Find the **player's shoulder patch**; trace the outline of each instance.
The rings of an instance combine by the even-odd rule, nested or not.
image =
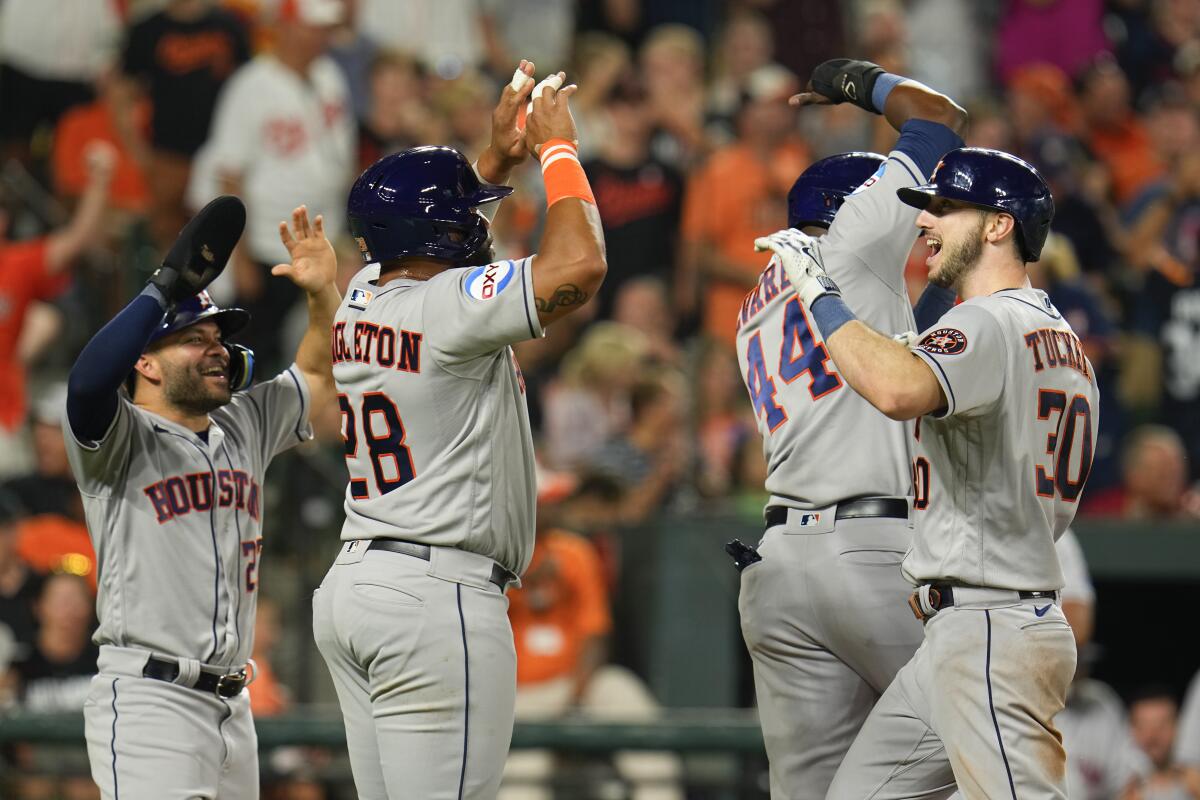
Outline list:
[[[961,353],[966,349],[968,342],[966,335],[958,329],[946,327],[937,329],[925,335],[918,344],[919,348],[933,354],[940,355],[953,355]]]
[[[869,188],[881,179],[884,175],[887,165],[887,161],[883,161],[879,166],[873,175],[851,192],[849,196],[855,196]]]
[[[493,298],[507,287],[516,273],[514,262],[506,260],[471,269],[467,274],[462,283],[463,291],[469,296],[475,299],[484,300]]]
[[[355,287],[350,289],[348,297],[348,304],[360,310],[365,310],[365,306],[370,302],[375,294],[371,291],[361,287]]]

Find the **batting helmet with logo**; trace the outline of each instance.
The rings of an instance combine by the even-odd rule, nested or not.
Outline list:
[[[927,183],[912,188],[901,188],[896,192],[902,201],[917,208],[925,208],[933,197],[942,197],[1009,214],[1015,221],[1017,243],[1022,259],[1027,262],[1038,260],[1048,234],[1054,211],[1054,203],[1048,184],[1033,166],[1016,156],[993,149],[971,147],[952,150],[944,156]]]
[[[168,315],[152,335],[146,347],[166,336],[195,324],[208,320],[216,324],[221,332],[223,340],[241,330],[250,320],[250,313],[240,307],[221,308],[215,304],[206,290],[179,303],[173,315]],[[253,379],[254,357],[253,351],[246,347],[225,341],[224,345],[230,356],[229,383],[231,390],[239,391],[249,387]],[[127,381],[127,387],[132,395],[137,371],[131,373]]]
[[[363,172],[351,188],[347,208],[350,228],[356,239],[365,262],[385,262],[408,256],[420,256],[449,261],[457,266],[468,266],[474,256],[486,248],[489,237],[488,221],[476,210],[478,206],[499,200],[514,191],[511,187],[482,183],[465,157],[452,147],[422,146],[384,157]]]
[[[887,160],[882,156],[867,152],[847,152],[822,159],[809,166],[795,181],[788,194],[788,226],[799,229],[807,225],[815,225],[828,228],[832,224],[837,211],[848,196],[874,175]]]

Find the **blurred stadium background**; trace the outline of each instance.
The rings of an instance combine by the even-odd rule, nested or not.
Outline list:
[[[343,253],[343,282],[360,266],[344,236],[344,193],[359,170],[380,156],[416,144],[454,144],[473,158],[486,145],[491,107],[520,57],[536,61],[539,77],[561,68],[581,87],[574,103],[583,159],[605,223],[610,277],[587,311],[559,322],[545,339],[518,347],[541,458],[539,553],[511,607],[520,663],[519,719],[506,798],[766,798],[766,778],[748,661],[736,622],[737,577],[720,545],[728,539],[758,540],[764,496],[761,446],[732,349],[734,312],[764,263],[749,242],[784,225],[789,184],[812,159],[853,148],[886,152],[896,134],[850,106],[794,113],[783,101],[819,61],[842,55],[870,59],[952,95],[972,113],[968,143],[1003,148],[1033,161],[1052,183],[1058,210],[1049,247],[1030,275],[1068,316],[1097,368],[1104,399],[1094,468],[1075,529],[1091,578],[1081,576],[1070,597],[1082,614],[1080,676],[1064,721],[1077,798],[1120,797],[1130,774],[1200,759],[1200,692],[1193,689],[1173,758],[1174,714],[1200,664],[1196,619],[1200,582],[1200,165],[1200,0],[346,0],[0,0],[0,675],[0,798],[98,798],[87,774],[79,710],[94,663],[93,556],[59,433],[64,376],[84,343],[139,288],[190,211],[220,191],[241,194],[251,215],[242,247],[214,293],[256,314],[246,338],[270,370],[292,352],[301,328],[290,283],[266,271],[285,256],[273,231],[295,204],[325,215]],[[279,460],[269,473],[254,696],[266,798],[352,798],[333,689],[311,639],[309,597],[336,550],[345,477],[336,409],[314,421],[319,439]],[[501,256],[522,256],[536,249],[544,207],[537,169],[522,170],[493,227]],[[924,285],[922,243],[909,261],[912,290]],[[117,159],[110,179],[98,165],[106,143]]]

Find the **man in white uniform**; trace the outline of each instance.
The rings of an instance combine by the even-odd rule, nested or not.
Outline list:
[[[967,147],[947,153],[926,185],[898,190],[901,199],[923,210],[916,220],[931,248],[930,280],[952,287],[963,300],[911,349],[859,322],[824,269],[819,241],[790,229],[755,242],[775,252],[821,332],[842,379],[889,418],[916,419],[917,456],[913,463],[915,532],[902,571],[917,588],[909,600],[914,614],[925,622],[925,640],[873,709],[837,773],[827,797],[838,799],[944,797],[957,785],[965,798],[1065,797],[1066,757],[1052,718],[1061,710],[1076,666],[1072,632],[1057,603],[1063,580],[1054,545],[1073,517],[1091,465],[1099,408],[1094,372],[1075,333],[1042,292],[1030,288],[1024,263],[1038,259],[1054,210],[1045,180],[1026,162],[997,151]]]

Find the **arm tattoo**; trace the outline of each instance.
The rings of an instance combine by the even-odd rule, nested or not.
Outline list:
[[[564,284],[559,286],[548,300],[535,296],[535,305],[538,311],[544,313],[549,313],[560,307],[583,305],[589,298],[589,294],[573,284]]]

